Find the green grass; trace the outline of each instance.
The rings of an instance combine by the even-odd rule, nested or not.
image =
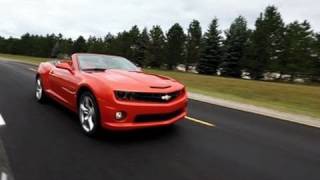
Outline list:
[[[46,61],[49,59],[47,58],[43,58],[28,56],[15,55],[9,54],[1,54],[0,52],[0,57],[6,58],[6,60],[9,60],[21,62],[25,62],[37,65],[41,62]]]
[[[213,76],[209,76],[187,73],[171,71],[153,70],[146,70],[146,71],[171,77],[178,80],[186,85],[189,91],[198,93],[214,97],[246,103],[278,110],[285,112],[289,112],[307,115],[320,118],[320,86],[312,85],[306,85],[282,83],[268,82],[236,79],[232,78],[226,78]]]
[[[202,94],[223,99],[237,101],[237,102],[246,103],[269,108],[286,112],[296,113],[310,116],[320,118],[320,86],[314,85],[306,85],[282,83],[247,80],[200,75],[173,71],[169,71],[146,69],[145,71],[157,74],[168,76],[178,80],[187,86],[188,91]],[[37,64],[42,61],[46,61],[46,58],[39,58],[14,55],[0,54],[0,57],[3,57],[34,64]]]

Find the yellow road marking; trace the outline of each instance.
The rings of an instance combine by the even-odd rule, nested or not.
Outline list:
[[[190,117],[186,116],[185,118],[191,121],[205,125],[211,127],[215,127],[215,125],[211,123],[200,120]]]
[[[29,68],[29,70],[36,72],[37,72],[37,70],[32,68]]]

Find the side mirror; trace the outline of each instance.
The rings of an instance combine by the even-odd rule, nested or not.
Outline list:
[[[70,73],[73,73],[73,70],[69,63],[61,62],[63,63],[58,63],[56,66],[57,68],[62,69],[68,70]]]

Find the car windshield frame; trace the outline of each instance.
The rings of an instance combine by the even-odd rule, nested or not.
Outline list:
[[[100,71],[104,70],[115,69],[129,71],[140,71],[140,69],[133,63],[129,60],[123,57],[117,56],[108,55],[100,54],[78,54],[77,56],[77,60],[79,65],[79,69],[82,71]]]

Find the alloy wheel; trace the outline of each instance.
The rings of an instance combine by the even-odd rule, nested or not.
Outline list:
[[[81,100],[79,108],[80,123],[81,123],[83,129],[88,133],[89,133],[93,131],[95,127],[95,123],[94,119],[96,114],[95,109],[95,105],[91,97],[89,96],[84,96]]]
[[[43,92],[41,81],[39,78],[36,80],[36,97],[38,101],[41,100]]]

